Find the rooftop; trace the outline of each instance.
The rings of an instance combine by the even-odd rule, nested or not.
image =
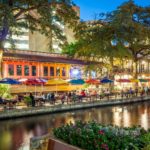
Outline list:
[[[86,65],[87,63],[79,59],[75,59],[67,57],[67,55],[54,53],[39,52],[35,51],[18,50],[5,50],[3,56],[4,58],[2,59],[7,60],[25,60],[29,61],[44,62],[49,62],[60,63],[77,64]]]

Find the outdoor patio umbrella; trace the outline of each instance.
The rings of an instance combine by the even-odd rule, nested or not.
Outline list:
[[[67,81],[60,79],[51,79],[47,81],[46,84],[47,85],[54,85],[67,84]]]
[[[148,82],[148,80],[146,79],[139,79],[140,82]]]
[[[38,80],[39,80],[44,84],[41,84],[41,90],[43,93],[43,87],[46,83],[48,80],[43,78],[38,78]]]
[[[25,92],[27,92],[27,88],[25,82],[29,79],[25,78],[22,78],[17,80],[23,84],[25,84]]]
[[[119,79],[115,81],[124,83],[128,82],[127,83],[132,81],[128,80],[130,79]]]
[[[130,79],[131,83],[132,82],[138,83],[140,81],[137,79]]]
[[[45,83],[49,80],[46,79],[44,78],[37,78],[40,80]]]
[[[98,80],[94,79],[93,79],[86,80],[86,83],[91,84],[100,84],[100,82]]]
[[[34,87],[35,95],[36,93],[36,86],[41,85],[42,87],[45,83],[45,82],[37,78],[32,78],[26,79],[28,78],[25,78],[17,80],[19,81],[23,84],[28,85],[33,85]],[[26,88],[26,86],[24,87]],[[25,90],[26,90],[27,89],[25,89]]]
[[[64,80],[60,79],[51,79],[47,81],[45,85],[55,85],[56,87],[56,94],[58,90],[57,87],[59,85],[68,84],[68,82]]]
[[[70,80],[69,83],[75,85],[81,85],[85,83],[86,82],[82,79],[72,79],[74,80]]]
[[[35,81],[36,81],[35,84],[40,85],[45,85],[47,81],[47,80],[42,79],[40,78],[36,78]]]
[[[13,85],[20,84],[20,82],[14,79],[10,78],[5,78],[1,80],[0,79],[0,84],[9,84]]]
[[[77,85],[82,85],[86,82],[82,79],[73,79],[69,81],[70,84],[68,85],[75,85],[75,89],[77,89]]]
[[[107,78],[104,78],[100,80],[100,83],[105,83],[103,84],[107,83],[111,83],[114,82],[114,81]]]

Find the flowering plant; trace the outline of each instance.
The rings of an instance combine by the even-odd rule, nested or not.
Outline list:
[[[68,124],[64,126],[57,128],[54,129],[53,132],[55,136],[56,137],[72,145],[74,145],[83,149],[90,150],[141,150],[149,144],[150,144],[150,133],[142,128],[141,127],[123,128],[115,126],[109,125],[102,125],[95,122],[94,121],[85,123],[80,121],[78,121],[74,124]]]

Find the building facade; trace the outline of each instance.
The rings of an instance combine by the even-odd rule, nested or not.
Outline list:
[[[62,49],[61,51],[60,43],[63,44],[63,41],[57,39],[53,36],[48,38],[44,35],[38,32],[32,32],[29,30],[23,28],[19,31],[23,33],[20,35],[12,35],[12,42],[17,50],[25,50],[32,51],[47,52],[51,52],[53,49],[53,52],[57,53],[61,53]],[[53,23],[61,30],[63,35],[66,37],[66,41],[69,43],[74,42],[75,40],[73,29],[71,29],[66,25],[61,22],[55,21],[54,19]],[[73,6],[73,9],[77,14],[80,18],[80,8],[77,6]],[[4,47],[7,48],[11,48],[11,43],[8,41],[6,41]],[[29,12],[34,16],[37,17],[37,15],[36,11]],[[49,47],[50,40],[52,45],[50,46]],[[49,48],[51,47],[52,49]]]
[[[86,64],[82,61],[77,59],[71,59],[66,56],[59,54],[53,54],[41,52],[26,51],[20,50],[7,50],[9,51],[4,51],[3,58],[3,70],[2,75],[3,73],[3,78],[9,77],[10,78],[18,79],[23,78],[45,78],[49,79],[54,78],[61,79],[80,78],[83,76],[83,69]]]

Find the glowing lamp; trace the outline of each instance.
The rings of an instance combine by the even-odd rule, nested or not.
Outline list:
[[[73,69],[72,71],[72,75],[78,75],[79,74],[79,70],[77,69]]]

